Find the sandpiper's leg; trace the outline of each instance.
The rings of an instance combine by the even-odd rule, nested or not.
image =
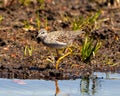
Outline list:
[[[61,58],[60,49],[56,49],[56,53],[58,59],[60,56]]]
[[[50,51],[53,49],[49,48],[48,47],[49,54],[50,52],[50,56],[51,57],[47,58],[47,62],[48,61],[52,63],[54,67],[56,67],[56,63],[61,56],[62,55],[58,52],[61,51],[59,49],[55,49],[55,53],[56,51],[55,55],[54,52]],[[59,60],[59,62],[60,62],[60,61]]]
[[[68,48],[69,52],[59,58],[58,59],[56,62],[56,69],[58,70],[59,65],[61,60],[65,58],[67,56],[71,54],[72,52],[71,48]]]
[[[55,86],[56,90],[55,95],[56,96],[58,95],[60,91],[58,83],[58,80],[55,80]]]
[[[55,58],[55,57],[52,51],[51,52],[51,48],[48,48],[48,50],[50,54],[50,58],[47,58],[47,60],[53,64],[55,66],[56,61]]]

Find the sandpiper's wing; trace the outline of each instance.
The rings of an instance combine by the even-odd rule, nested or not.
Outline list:
[[[75,31],[55,31],[48,33],[46,40],[49,41],[53,42],[56,41],[62,42],[66,43],[73,39],[78,35],[79,35],[86,32],[79,30]]]

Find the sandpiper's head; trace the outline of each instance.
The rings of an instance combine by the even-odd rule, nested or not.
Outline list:
[[[44,39],[47,35],[47,30],[45,29],[41,29],[38,31],[38,35],[37,38],[39,38]]]

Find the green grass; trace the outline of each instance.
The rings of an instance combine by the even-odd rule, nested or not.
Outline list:
[[[34,50],[33,46],[30,46],[26,45],[24,51],[24,55],[27,56],[32,56],[33,52],[33,48]]]
[[[25,5],[23,6],[28,6],[31,2],[31,0],[19,0],[20,4]]]
[[[30,0],[19,0],[19,3],[25,6],[29,6],[33,1],[34,4],[34,1]],[[40,6],[40,9],[44,9],[45,4],[45,0],[36,0],[38,4],[39,2]]]
[[[1,14],[0,17],[0,22],[2,22],[4,18]]]
[[[40,9],[44,9],[45,7],[45,0],[37,0],[38,2],[39,4],[40,2]]]
[[[99,27],[97,22],[99,17],[101,13],[101,11],[99,11],[95,13],[91,16],[85,17],[79,16],[81,17],[77,17],[72,20],[71,21],[71,25],[73,30],[83,29],[87,29],[88,31],[92,31],[93,30],[98,28],[96,27]]]
[[[36,15],[36,23],[38,30],[42,27],[46,28],[44,29],[49,29],[47,17],[42,18],[41,17],[40,19],[39,12],[37,12]],[[25,26],[29,28],[29,27],[27,23],[26,21],[25,25],[27,25]],[[41,22],[41,19],[43,20],[43,22]]]
[[[94,29],[95,30],[99,28],[99,25],[100,23],[98,19],[101,13],[101,11],[99,11],[95,13],[90,16],[86,17],[82,18],[84,17],[79,17],[75,18],[72,20],[71,21],[72,28],[73,30],[77,30],[82,29],[86,31],[86,34],[84,42],[82,46],[81,53],[80,52],[82,60],[83,62],[87,62],[90,61],[90,60],[93,55],[94,57],[97,51],[98,51],[101,46],[101,42],[93,39],[89,37],[90,31],[91,33]]]
[[[45,21],[45,28],[48,28],[48,21],[46,16]]]
[[[26,20],[27,21],[23,21],[24,26],[23,29],[23,30],[27,31],[32,30],[34,30],[34,26],[33,26]]]
[[[90,38],[87,36],[86,35],[85,40],[83,44],[81,55],[82,60],[83,62],[87,62],[90,61],[91,57],[94,56],[95,56],[96,52],[100,49],[101,45],[101,42],[99,41],[94,42],[94,40]]]
[[[36,20],[38,29],[40,29],[41,25],[40,17],[39,16],[39,12],[37,12],[36,17],[37,15]]]

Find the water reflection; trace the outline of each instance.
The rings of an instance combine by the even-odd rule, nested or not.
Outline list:
[[[86,78],[88,79],[82,78],[84,79],[78,79],[80,80],[79,83],[80,81],[79,85],[78,83],[79,87],[77,90],[79,90],[79,92],[80,96],[82,95],[83,96],[92,96],[90,95],[95,96],[96,93],[100,91],[98,91],[101,87],[101,81],[102,80],[98,79],[93,78],[95,79]],[[59,96],[57,95],[62,96],[72,96],[68,93],[66,93],[66,90],[61,91],[61,90],[58,83],[60,82],[56,80],[55,83],[55,90],[56,88],[55,92],[55,96]],[[71,86],[71,91],[73,91],[72,88]],[[67,86],[63,86],[66,87],[67,89]]]
[[[104,78],[87,78],[72,80],[60,80],[56,81],[36,80],[30,80],[8,79],[4,79],[0,78],[0,96],[102,96],[119,96],[120,94],[120,74],[99,73],[97,76],[102,77]]]
[[[55,90],[56,88],[55,92],[55,96],[57,96],[57,93],[58,95],[60,91],[58,83],[58,80],[55,80]]]
[[[59,96],[57,95],[64,96],[70,96],[70,94],[63,92],[61,92],[58,84],[58,80],[55,80],[55,90],[56,88],[55,92],[55,96]]]
[[[114,74],[116,73],[112,74],[111,72],[106,72],[105,75],[106,75],[106,79],[111,80],[120,80],[120,76],[118,79],[118,74]]]
[[[83,96],[84,96],[85,93],[87,96],[91,96],[92,95],[93,96],[97,93],[100,88],[101,85],[100,80],[101,79],[92,79],[86,78],[88,79],[81,79],[80,84],[80,91]]]

